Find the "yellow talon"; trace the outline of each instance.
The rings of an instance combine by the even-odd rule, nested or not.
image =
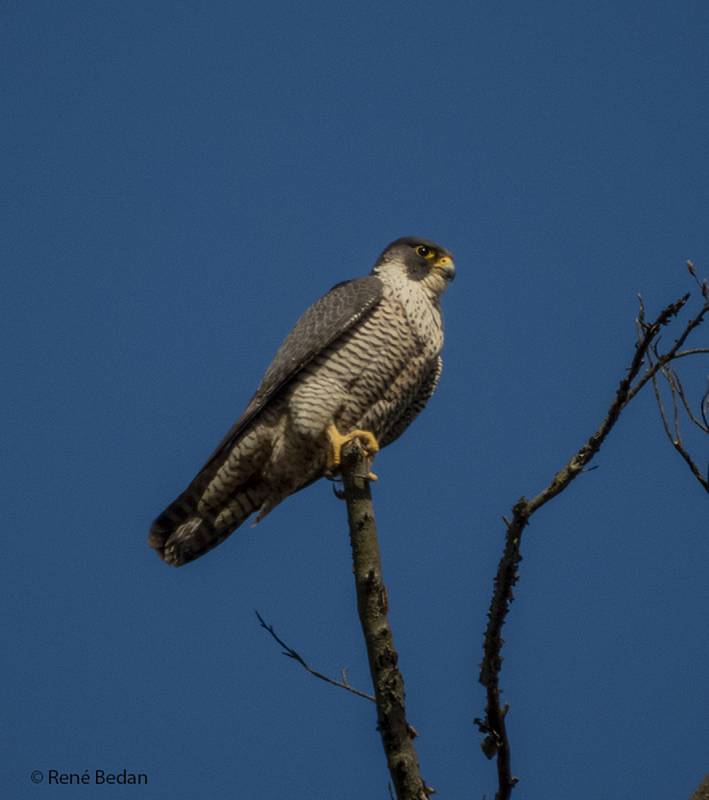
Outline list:
[[[342,448],[348,443],[356,439],[360,440],[368,456],[374,456],[379,450],[379,444],[374,434],[370,431],[358,429],[354,429],[346,434],[340,434],[334,423],[328,427],[327,432],[330,447],[328,454],[328,461],[327,466],[329,470],[334,470],[340,466],[342,457]],[[376,480],[376,476],[370,472],[369,480]]]

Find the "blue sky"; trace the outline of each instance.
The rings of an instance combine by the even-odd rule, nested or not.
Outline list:
[[[455,251],[458,276],[445,299],[446,365],[439,392],[405,437],[377,458],[375,500],[392,615],[423,772],[442,798],[492,796],[495,768],[482,757],[473,721],[485,704],[477,673],[487,605],[504,532],[501,519],[519,496],[539,490],[597,425],[632,354],[638,291],[652,312],[690,288],[685,258],[709,273],[709,10],[704,2],[372,3],[7,2],[2,20],[2,287],[5,552],[1,568],[7,649],[2,668],[5,796],[125,796],[126,787],[60,788],[30,783],[32,769],[144,771],[151,783],[134,791],[151,798],[387,797],[385,765],[370,705],[315,681],[283,657],[254,620],[256,607],[285,639],[328,674],[347,666],[352,684],[368,687],[367,666],[356,615],[344,508],[324,481],[288,500],[256,529],[246,527],[207,557],[179,571],[164,567],[144,543],[150,521],[190,479],[248,400],[278,344],[306,305],[342,279],[367,273],[383,245],[404,234],[428,235]],[[685,798],[709,769],[709,664],[706,497],[664,438],[649,392],[630,406],[590,472],[536,516],[525,541],[522,574],[508,628],[503,679],[519,798]],[[705,387],[707,363],[681,364],[689,393],[698,400]],[[703,464],[707,442],[687,437]]]

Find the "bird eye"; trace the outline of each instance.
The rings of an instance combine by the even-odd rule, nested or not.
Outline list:
[[[416,249],[417,254],[427,259],[432,259],[434,256],[434,252],[428,247],[424,245],[419,245]]]

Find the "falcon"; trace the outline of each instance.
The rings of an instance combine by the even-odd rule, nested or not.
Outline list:
[[[456,272],[451,252],[427,239],[404,237],[385,247],[368,276],[339,283],[305,311],[280,347],[249,404],[184,492],[152,523],[148,542],[168,564],[179,566],[192,561],[223,541],[254,512],[258,522],[285,498],[321,478],[338,474],[343,446],[357,438],[370,456],[397,439],[425,406],[437,386],[442,370],[443,331],[440,298]]]

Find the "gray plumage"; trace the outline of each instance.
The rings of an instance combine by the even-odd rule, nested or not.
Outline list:
[[[441,373],[443,334],[439,298],[455,272],[450,252],[424,239],[403,238],[387,246],[369,276],[336,285],[303,314],[278,350],[248,406],[186,490],[154,521],[148,540],[166,562],[176,565],[187,563],[218,544],[256,511],[258,522],[283,499],[328,473],[330,447],[328,429],[333,423],[341,435],[358,428],[372,432],[382,448],[400,436],[425,405],[435,389]]]

